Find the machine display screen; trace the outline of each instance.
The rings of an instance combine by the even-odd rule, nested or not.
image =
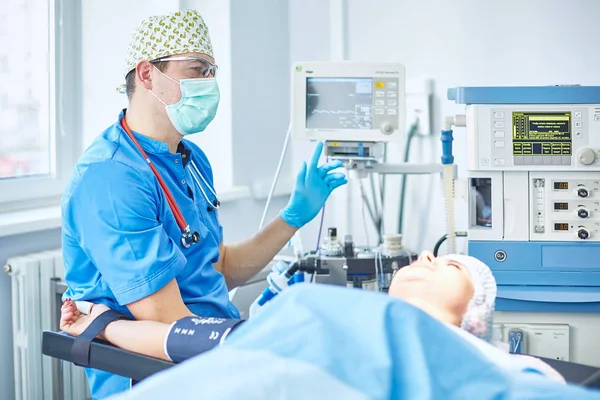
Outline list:
[[[557,190],[567,190],[568,188],[568,182],[554,182],[554,189]]]
[[[306,128],[311,129],[373,129],[373,104],[374,82],[372,78],[306,78]]]
[[[568,204],[567,202],[557,202],[555,203],[554,204],[554,210],[567,210],[569,209]]]
[[[554,230],[557,231],[568,231],[569,229],[569,224],[567,223],[555,223],[554,226]]]
[[[513,124],[513,155],[518,156],[571,156],[572,150],[571,113],[567,112],[546,113],[534,112],[513,112],[512,116]]]

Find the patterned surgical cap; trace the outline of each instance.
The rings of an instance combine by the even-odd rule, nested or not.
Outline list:
[[[196,10],[183,10],[170,14],[150,17],[142,22],[134,32],[127,52],[123,74],[124,77],[137,66],[139,61],[151,61],[169,56],[187,53],[202,53],[214,58],[213,51],[208,29],[203,19]],[[125,84],[116,89],[125,94]]]

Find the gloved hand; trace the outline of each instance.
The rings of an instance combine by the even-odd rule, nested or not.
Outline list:
[[[315,149],[309,164],[303,163],[297,176],[296,184],[287,206],[280,213],[280,217],[286,222],[293,227],[300,228],[317,216],[334,189],[347,183],[346,176],[342,173],[329,172],[343,165],[341,161],[331,161],[318,167],[318,163],[323,147],[323,143],[319,142]]]

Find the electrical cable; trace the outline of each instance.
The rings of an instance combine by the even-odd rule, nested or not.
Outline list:
[[[321,237],[324,219],[325,209],[326,204],[325,202],[321,211],[321,215],[319,227],[318,234],[315,251],[316,251],[318,254]]]
[[[376,223],[376,219],[372,209],[365,192],[364,185],[362,179],[358,178],[360,194],[363,202],[363,206],[366,206],[372,221],[372,222],[376,228]]]
[[[362,217],[365,235],[365,239],[367,247],[370,247],[369,243],[368,232],[366,221],[365,210],[365,198],[363,197],[362,207],[361,208],[362,212]]]
[[[402,234],[403,230],[403,226],[405,199],[407,179],[407,175],[403,175],[401,189],[399,206],[398,227],[398,233]],[[408,162],[410,153],[411,144],[413,139],[415,135],[419,130],[419,120],[417,116],[416,121],[410,126],[405,147],[403,162]]]
[[[381,203],[382,207],[382,213],[383,215],[384,201],[385,197],[386,181],[386,175],[384,174],[379,174],[380,186]],[[384,143],[384,147],[383,162],[387,164],[387,143]]]
[[[292,126],[290,122],[288,128],[283,147],[278,164],[272,184],[269,192],[265,206],[259,226],[259,230],[262,228],[265,222],[270,204],[273,195],[279,178],[285,157],[291,135]]]
[[[383,203],[381,209],[379,209],[378,204],[378,197],[376,193],[375,184],[374,173],[369,174],[372,195],[373,197],[374,213],[376,217],[374,222],[375,228],[377,232],[378,238],[378,243],[382,243],[383,239],[382,228],[381,230],[382,225],[383,215]],[[381,200],[381,187],[380,192],[379,200]]]
[[[379,224],[378,229],[380,233],[380,242],[384,241],[383,240],[383,235],[385,231],[384,216],[384,209],[386,180],[386,174],[378,174],[379,178],[380,192],[381,200],[380,198],[381,204],[381,213],[378,220]],[[387,143],[384,143],[383,158],[383,162],[387,164]]]
[[[380,222],[382,218],[378,208],[377,207],[377,197],[375,191],[372,172],[369,175],[371,181],[372,187],[373,200],[374,200],[373,204],[374,208],[373,208],[369,199],[366,194],[363,181],[361,178],[358,178],[359,183],[359,187],[362,200],[365,204],[369,213],[370,218],[375,230],[378,232],[378,242],[382,242],[382,238],[380,226],[381,226],[381,222]]]
[[[382,291],[384,284],[384,279],[383,264],[381,248],[378,253],[379,263],[379,278],[377,283],[377,287],[378,291]]]
[[[380,280],[380,276],[379,269],[380,265],[379,263],[380,249],[379,249],[375,252],[374,256],[375,274],[375,280],[377,289],[379,290]]]
[[[385,174],[379,174],[380,193],[381,197],[381,213],[378,220],[379,224],[380,240],[380,242],[383,242],[383,236],[385,231],[384,212],[384,206],[385,184]]]
[[[375,185],[374,174],[370,172],[369,177],[370,185],[371,189],[371,193],[373,198],[373,207],[374,213],[378,218],[380,215],[378,204],[378,197],[376,194]],[[376,223],[378,222],[377,220]]]

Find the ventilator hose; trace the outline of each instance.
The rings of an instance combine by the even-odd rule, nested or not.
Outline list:
[[[448,236],[447,234],[444,234],[436,243],[433,249],[433,254],[436,258],[438,255],[439,250],[442,244],[447,240]],[[463,231],[457,231],[456,233],[456,237],[466,237],[468,236],[467,232]]]
[[[454,189],[453,164],[448,164],[444,166],[444,192],[446,213],[447,237],[448,242],[447,245],[447,254],[456,254],[456,238],[454,208]]]

